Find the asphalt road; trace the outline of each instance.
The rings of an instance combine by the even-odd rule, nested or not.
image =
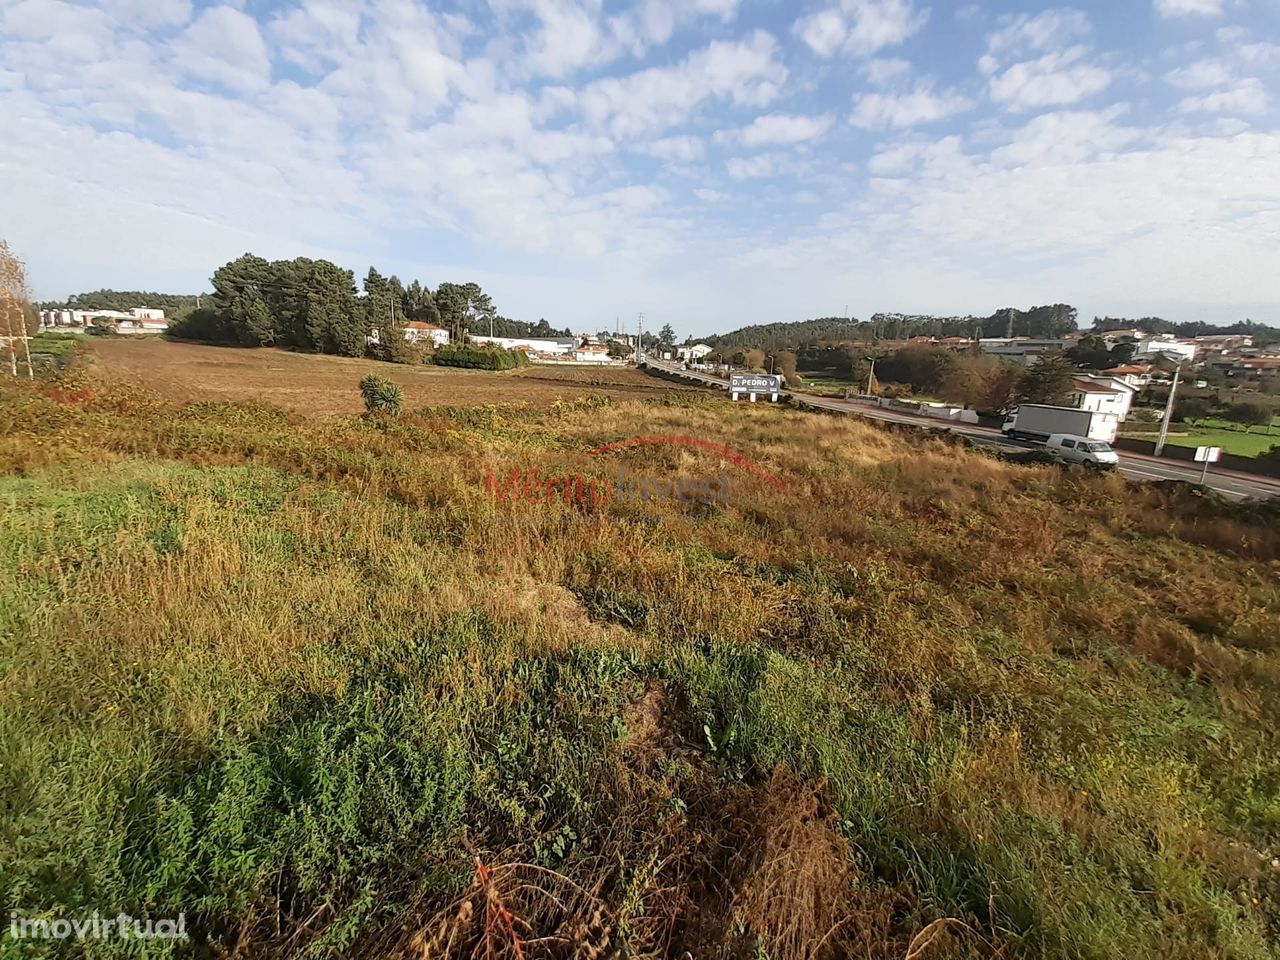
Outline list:
[[[873,406],[858,402],[783,392],[795,402],[816,408],[929,429],[945,429],[979,443],[1014,450],[1036,449],[1037,444],[1006,439],[997,429],[965,424],[959,424]],[[1119,471],[1125,476],[1139,481],[1176,480],[1198,483],[1201,471],[1200,466],[1118,450],[1120,460]],[[1280,480],[1240,473],[1217,470],[1211,465],[1207,481],[1209,487],[1232,499],[1280,496]],[[649,365],[676,375],[722,389],[727,389],[727,381],[711,375],[685,369],[677,364],[648,360]]]

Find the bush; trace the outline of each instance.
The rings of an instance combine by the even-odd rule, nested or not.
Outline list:
[[[448,344],[436,349],[431,361],[439,365],[477,369],[504,370],[525,366],[529,361],[524,352],[490,348],[479,348],[467,345]]]
[[[207,307],[202,307],[171,323],[165,336],[176,339],[218,343],[234,342],[235,338],[224,316],[217,310]]]
[[[1256,425],[1264,426],[1270,424],[1272,417],[1272,412],[1270,408],[1260,403],[1246,401],[1238,403],[1229,404],[1225,409],[1223,415],[1228,421],[1244,425],[1247,433],[1249,426]]]
[[[1202,419],[1210,415],[1212,408],[1211,402],[1207,399],[1195,397],[1188,397],[1179,401],[1176,406],[1173,419],[1179,422],[1191,422]],[[1151,420],[1160,420],[1160,412],[1153,410]]]
[[[368,414],[384,413],[397,416],[402,409],[403,396],[399,387],[391,381],[371,373],[360,382],[360,390]]]

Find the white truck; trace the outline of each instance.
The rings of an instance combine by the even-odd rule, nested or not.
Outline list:
[[[1067,407],[1037,404],[1023,404],[1007,417],[1001,432],[1013,439],[1024,439],[1045,443],[1054,435],[1068,435],[1109,443],[1115,439],[1118,428],[1118,417],[1114,414]]]

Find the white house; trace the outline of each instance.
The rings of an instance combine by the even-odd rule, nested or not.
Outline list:
[[[436,347],[448,344],[450,340],[450,335],[448,331],[440,326],[420,321],[410,321],[405,324],[404,337],[407,342],[414,343],[430,341]]]
[[[1075,377],[1072,382],[1072,392],[1067,401],[1067,405],[1090,411],[1114,414],[1119,421],[1125,421],[1138,388],[1118,377]]]
[[[496,345],[505,349],[519,349],[534,353],[548,355],[571,356],[576,353],[578,345],[577,339],[570,337],[546,338],[528,338],[494,337],[478,335],[471,335],[469,339],[476,343]]]
[[[585,343],[578,347],[573,358],[578,362],[607,364],[612,362],[612,358],[608,354],[608,347],[597,342],[595,343]]]
[[[1145,387],[1151,381],[1152,368],[1150,364],[1124,364],[1113,367],[1106,371],[1107,376],[1117,379],[1138,389]]]
[[[1141,357],[1153,357],[1161,355],[1165,355],[1180,361],[1188,361],[1195,358],[1198,347],[1196,342],[1157,337],[1146,340],[1137,345],[1134,355],[1134,359]]]
[[[676,347],[676,355],[678,359],[690,361],[700,361],[714,349],[703,342],[690,345],[684,345]]]
[[[46,327],[70,326],[79,327],[91,327],[95,318],[113,321],[116,325],[117,333],[130,334],[164,332],[169,326],[162,309],[139,307],[127,311],[105,310],[47,310],[41,312],[41,323]]]

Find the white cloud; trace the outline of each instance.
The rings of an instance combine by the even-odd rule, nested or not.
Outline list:
[[[804,115],[770,114],[757,117],[751,124],[741,130],[738,135],[740,142],[746,147],[757,147],[767,145],[786,145],[799,143],[820,138],[831,126],[833,118],[829,115],[808,116]]]
[[[795,30],[804,42],[820,57],[830,57],[841,49],[848,35],[848,28],[841,11],[833,8],[803,18],[795,24]]]
[[[1113,81],[1110,70],[1083,61],[1088,52],[1085,46],[1076,46],[1064,51],[1047,54],[1035,60],[1015,64],[990,80],[990,92],[992,100],[1014,110],[1026,110],[1046,106],[1072,104],[1105,89]]]
[[[173,47],[173,60],[190,76],[219,83],[238,92],[250,92],[263,89],[269,84],[271,67],[266,47],[255,20],[234,8],[223,5],[208,9],[185,30]]]
[[[804,169],[794,158],[779,152],[763,153],[747,158],[734,157],[726,160],[726,169],[730,177],[735,180],[747,180],[799,173]]]
[[[581,68],[607,62],[619,55],[620,49],[607,34],[594,10],[581,5],[574,0],[527,0],[527,5],[539,22],[539,27],[527,37],[524,66],[531,74],[558,77],[565,76]]]
[[[1181,113],[1191,113],[1242,114],[1251,115],[1265,113],[1268,107],[1268,99],[1266,91],[1261,82],[1253,78],[1249,78],[1234,83],[1227,88],[1202,95],[1187,97],[1180,101],[1178,108]]]
[[[693,192],[696,197],[706,203],[717,203],[728,199],[728,194],[718,190],[710,188],[697,188]]]
[[[937,121],[972,108],[972,101],[953,92],[935,93],[928,84],[920,83],[910,92],[899,94],[873,93],[858,97],[852,119],[854,125],[868,129],[904,128]]]
[[[1035,15],[1022,14],[1008,20],[1003,27],[988,37],[988,54],[997,57],[1060,49],[1089,32],[1091,27],[1088,17],[1081,11],[1073,8],[1048,9]]]
[[[1154,0],[1155,9],[1163,17],[1168,18],[1191,15],[1200,16],[1216,16],[1222,13],[1222,0]]]
[[[192,12],[192,0],[100,0],[99,6],[119,25],[124,26],[151,28],[171,28],[183,25],[190,19]]]
[[[843,0],[839,5],[802,18],[793,26],[796,33],[818,56],[827,58],[841,51],[856,56],[870,56],[887,47],[899,45],[917,33],[928,20],[928,10],[917,10],[912,0]]]
[[[1165,74],[1165,80],[1174,86],[1183,89],[1205,89],[1224,85],[1232,80],[1233,74],[1229,67],[1221,60],[1203,59],[1173,70]]]
[[[694,136],[675,136],[656,140],[646,144],[637,144],[636,151],[663,160],[688,163],[701,159],[705,153],[705,145],[702,139]]]
[[[818,301],[863,282],[909,294],[912,303],[935,302],[952,312],[1017,297],[1035,298],[1051,288],[1087,312],[1093,304],[1117,304],[1116,309],[1161,309],[1170,306],[1183,316],[1244,316],[1244,304],[1280,304],[1280,278],[1268,265],[1280,249],[1280,214],[1258,199],[1280,195],[1280,166],[1265,159],[1280,154],[1280,133],[1240,133],[1228,138],[1120,126],[1111,111],[1062,113],[1049,122],[1037,117],[993,151],[962,152],[958,142],[911,142],[886,148],[871,161],[872,173],[897,175],[872,182],[871,195],[824,219],[825,229],[808,229],[766,246],[758,244],[744,257],[744,267],[810,284]],[[1010,268],[993,283],[986,278],[994,259],[1003,260]],[[1224,278],[1232,279],[1229,296],[1218,294]],[[969,272],[975,250],[985,257]]]
[[[1237,51],[1238,56],[1246,63],[1252,66],[1271,67],[1280,67],[1280,45],[1266,42],[1242,44]]]
[[[878,86],[886,86],[909,76],[912,70],[911,62],[904,59],[884,58],[869,60],[863,67],[863,73],[871,84]]]
[[[717,41],[689,55],[682,63],[672,67],[655,67],[622,77],[609,77],[589,83],[578,96],[583,115],[593,125],[609,131],[615,137],[625,138],[670,128],[686,121],[702,103],[717,98],[741,105],[762,106],[775,100],[788,73],[778,59],[776,43],[769,34],[757,30],[747,41],[734,43]]]

